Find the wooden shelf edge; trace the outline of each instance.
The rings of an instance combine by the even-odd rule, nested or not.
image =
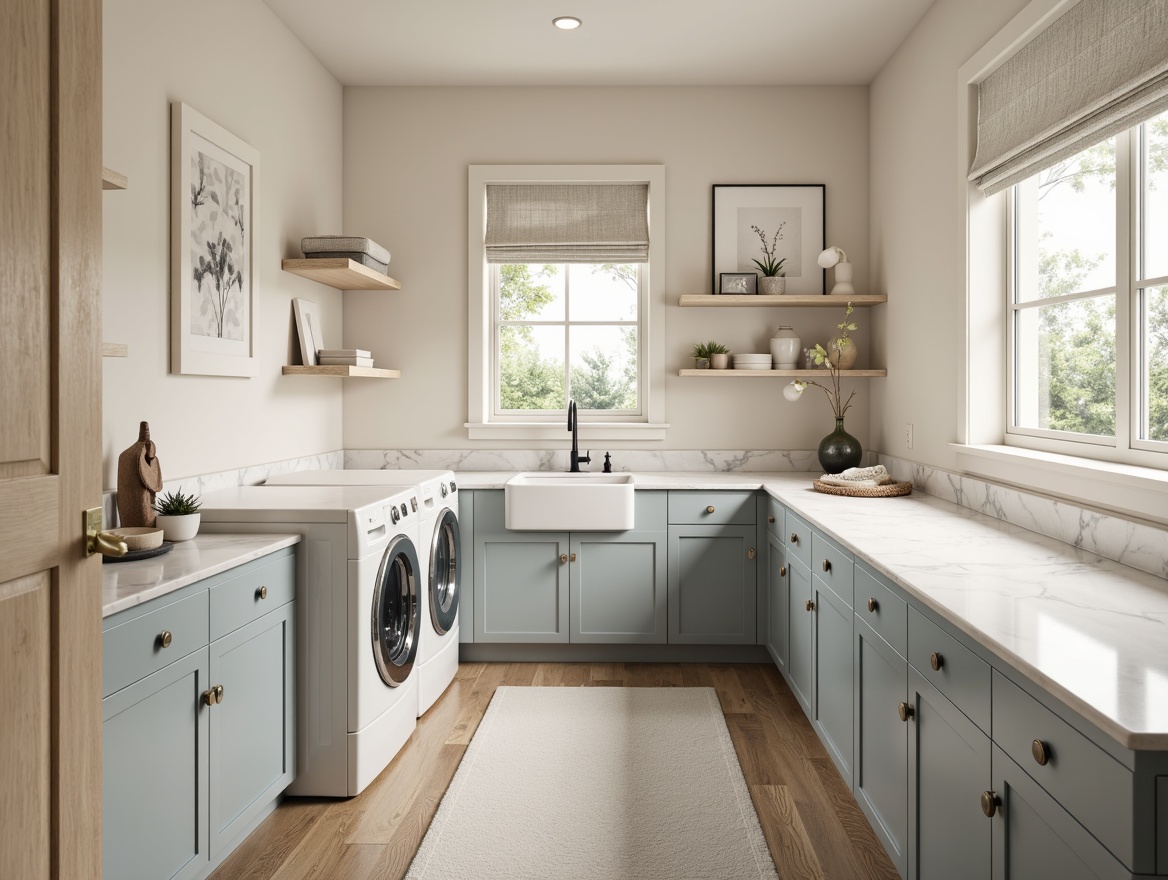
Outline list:
[[[678,375],[682,377],[743,377],[764,378],[768,377],[811,378],[830,378],[831,373],[827,370],[753,370],[717,369],[680,369]],[[844,378],[879,378],[887,376],[887,371],[882,369],[840,370],[840,376]]]
[[[128,187],[128,180],[127,176],[111,169],[103,166],[102,171],[102,186],[103,190],[126,190]]]
[[[397,370],[369,367],[361,367],[346,365],[327,365],[313,366],[289,365],[282,368],[283,375],[304,375],[323,376],[343,378],[375,378],[396,379],[401,377],[401,372]]]
[[[128,357],[128,344],[102,342],[102,357],[124,358]]]
[[[687,307],[845,307],[849,301],[855,307],[864,307],[887,303],[887,295],[846,295],[842,296],[824,295],[818,296],[790,295],[767,296],[763,295],[682,295],[679,300],[679,306]]]
[[[282,260],[282,270],[342,290],[401,290],[401,284],[396,279],[379,273],[347,258],[326,258],[314,259],[303,258]]]

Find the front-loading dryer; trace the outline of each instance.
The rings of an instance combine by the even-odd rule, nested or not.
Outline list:
[[[458,662],[461,546],[457,512],[457,486],[453,472],[446,470],[380,470],[346,469],[295,472],[270,478],[265,486],[326,486],[331,485],[392,487],[411,486],[416,489],[419,515],[419,549],[423,590],[422,629],[417,662],[419,702],[418,715],[422,715],[442,695],[457,674]]]
[[[349,797],[362,791],[396,755],[416,727],[418,692],[418,652],[428,615],[424,607],[416,490],[397,487],[237,487],[202,496],[202,530],[208,532],[294,532],[303,535],[297,551],[297,774],[288,794]]]

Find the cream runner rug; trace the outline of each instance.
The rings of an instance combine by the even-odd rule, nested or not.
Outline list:
[[[778,879],[713,688],[498,687],[407,874],[406,880],[548,880],[554,878],[621,880]]]

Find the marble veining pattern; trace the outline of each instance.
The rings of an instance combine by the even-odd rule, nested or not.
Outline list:
[[[295,534],[202,534],[189,541],[176,543],[170,552],[162,556],[130,562],[102,564],[102,596],[103,618],[179,589],[183,587],[300,542],[302,536]]]

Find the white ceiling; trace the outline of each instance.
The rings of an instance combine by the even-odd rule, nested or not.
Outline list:
[[[934,0],[264,0],[267,4],[344,85],[835,85],[868,84],[924,14]],[[584,24],[576,31],[561,31],[550,25],[553,16],[578,16]]]

